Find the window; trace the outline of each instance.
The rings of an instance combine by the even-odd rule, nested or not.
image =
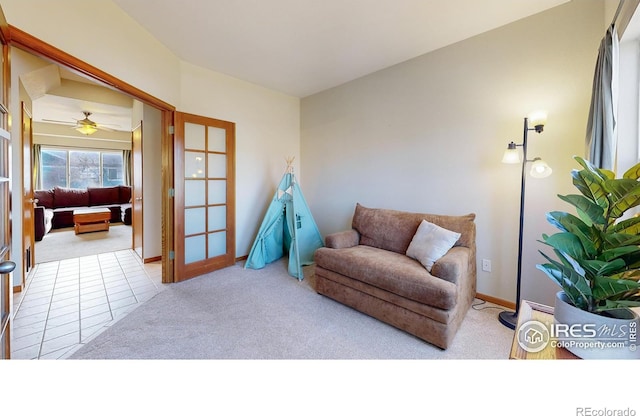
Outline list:
[[[51,189],[56,186],[73,188],[104,187],[124,184],[123,165],[123,156],[121,152],[115,152],[51,148],[42,148],[41,155],[42,189]]]

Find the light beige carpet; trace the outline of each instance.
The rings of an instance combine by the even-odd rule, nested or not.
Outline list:
[[[108,231],[100,231],[75,235],[73,228],[69,228],[57,230],[53,230],[45,235],[42,241],[36,242],[35,249],[36,264],[66,259],[70,258],[81,257],[103,253],[127,249],[132,247],[132,230],[131,226],[120,224],[113,224]]]
[[[281,259],[260,270],[245,269],[239,264],[193,279],[169,285],[161,292],[141,305],[72,355],[71,359],[430,359],[508,359],[513,333],[498,321],[499,308],[477,301],[475,307],[469,310],[451,347],[444,351],[408,334],[316,293],[314,289],[314,266],[307,266],[304,271],[305,279],[301,282],[287,274],[286,262]]]

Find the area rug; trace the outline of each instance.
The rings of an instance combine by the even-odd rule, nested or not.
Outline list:
[[[132,247],[132,230],[131,226],[120,224],[115,224],[110,226],[109,231],[99,231],[75,235],[73,228],[69,228],[57,230],[52,230],[43,237],[42,241],[36,242],[35,247],[35,251],[36,263],[42,263],[61,260],[71,258],[82,257],[91,255],[128,249]]]
[[[245,269],[240,264],[183,282],[169,285],[161,292],[138,307],[71,355],[70,359],[508,359],[513,332],[499,323],[497,315],[502,309],[485,305],[470,309],[450,347],[444,351],[406,333],[316,293],[314,289],[313,266],[305,267],[305,279],[301,282],[287,274],[287,262],[277,261],[260,270]]]

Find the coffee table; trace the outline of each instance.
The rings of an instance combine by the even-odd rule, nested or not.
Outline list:
[[[110,223],[111,213],[110,209],[106,208],[96,208],[90,209],[78,209],[73,211],[74,229],[76,234],[98,231],[108,231]]]

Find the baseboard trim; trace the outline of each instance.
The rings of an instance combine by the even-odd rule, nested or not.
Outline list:
[[[248,255],[244,255],[246,256],[237,257],[235,260],[236,262],[243,261],[247,260],[248,259]]]
[[[489,302],[490,302],[503,307],[515,310],[515,303],[498,298],[492,296],[479,293],[476,293],[476,298]]]
[[[144,264],[154,262],[160,261],[162,260],[162,256],[155,256],[157,257],[152,257],[143,259],[143,262]]]

